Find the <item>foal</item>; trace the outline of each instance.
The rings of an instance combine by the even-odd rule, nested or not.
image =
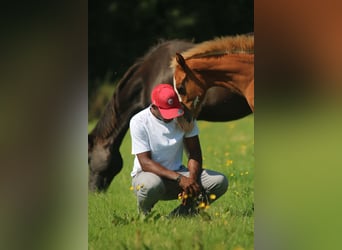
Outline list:
[[[195,118],[199,113],[208,89],[217,86],[224,87],[244,97],[247,101],[252,111],[254,112],[254,36],[250,35],[242,35],[240,36],[219,38],[199,44],[183,53],[183,56],[177,52],[171,63],[174,73],[174,86],[180,100]]]

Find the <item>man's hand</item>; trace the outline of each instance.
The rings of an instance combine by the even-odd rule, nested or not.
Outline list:
[[[191,178],[184,176],[182,176],[180,180],[179,185],[184,191],[187,195],[194,197],[200,194],[201,188],[197,181]]]

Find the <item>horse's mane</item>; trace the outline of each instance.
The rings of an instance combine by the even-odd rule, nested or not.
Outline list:
[[[143,61],[143,60],[139,59],[133,64],[118,83],[110,100],[106,105],[104,110],[101,116],[93,130],[91,131],[90,135],[94,137],[94,139],[103,139],[107,138],[110,134],[112,134],[114,129],[118,130],[118,132],[121,128],[120,127],[116,128],[112,118],[117,116],[115,115],[118,114],[117,107],[117,103],[116,101],[119,90],[121,85],[127,81],[136,71],[139,67]]]
[[[196,58],[210,56],[226,54],[230,54],[247,53],[249,54],[254,53],[254,35],[237,35],[235,36],[230,36],[218,37],[211,40],[200,43],[196,45],[192,48],[182,53],[181,53],[184,59]],[[177,65],[176,58],[173,58],[170,65],[173,69]]]

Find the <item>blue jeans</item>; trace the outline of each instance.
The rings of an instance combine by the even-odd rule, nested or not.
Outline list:
[[[132,178],[132,185],[134,189],[135,194],[137,197],[137,202],[139,210],[145,214],[149,213],[155,204],[160,200],[171,200],[178,199],[178,194],[183,191],[179,186],[177,182],[172,180],[162,178],[150,172],[140,172]],[[228,179],[222,174],[218,172],[206,169],[203,169],[200,179],[200,184],[203,188],[206,193],[215,194],[217,199],[221,196],[227,191],[228,187]],[[188,177],[189,177],[189,172],[186,167],[182,166],[180,170],[176,172]]]

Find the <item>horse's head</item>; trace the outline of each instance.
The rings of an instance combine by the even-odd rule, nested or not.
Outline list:
[[[176,58],[177,64],[174,68],[174,88],[178,95],[179,99],[184,106],[185,107],[185,111],[189,111],[193,117],[197,117],[201,109],[202,104],[207,90],[206,84],[204,84],[203,80],[200,75],[195,71],[197,70],[192,70],[186,62],[182,55],[176,52]],[[189,121],[189,117],[185,117],[188,121]]]

